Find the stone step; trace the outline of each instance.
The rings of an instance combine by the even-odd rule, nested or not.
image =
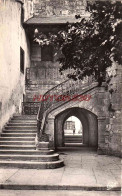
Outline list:
[[[20,130],[36,130],[37,128],[37,126],[5,126],[5,129],[9,130],[7,129],[12,130],[17,130],[15,129]]]
[[[65,143],[82,143],[82,139],[81,141],[77,140],[79,141],[74,140],[70,141],[68,140],[64,140]]]
[[[57,168],[65,166],[64,165],[63,161],[61,160],[50,162],[37,162],[23,161],[17,160],[19,161],[14,161],[0,160],[0,166],[9,167],[19,168],[36,169],[52,169]]]
[[[70,151],[78,151],[83,152],[81,151],[86,152],[92,152],[93,154],[93,150],[94,151],[96,155],[97,147],[88,147],[87,145],[83,144],[80,146],[71,146],[57,147],[57,149],[60,155],[60,150],[62,154],[62,150],[64,153],[64,151],[68,152],[68,151],[72,152]]]
[[[40,146],[40,151],[39,149],[39,145],[37,150],[37,147],[35,144],[35,139],[37,131],[37,123],[36,116],[23,115],[21,116],[14,116],[8,123],[4,128],[4,129],[1,135],[0,142],[0,166],[17,168],[38,169],[49,169],[58,168],[64,166],[64,165],[63,161],[59,160],[59,154],[55,153],[54,152],[53,150],[49,150],[47,141],[46,146],[45,145],[41,143]]]
[[[0,150],[0,154],[12,154],[27,155],[38,155],[45,154],[43,155],[49,154],[53,154],[54,152],[54,150],[48,150],[50,149],[44,150],[16,150],[10,149],[12,150],[9,149],[5,150],[7,149],[2,150],[1,148]]]
[[[37,115],[15,115],[15,117],[14,115],[12,119],[16,119],[29,120],[37,120]]]
[[[0,141],[0,145],[35,145],[35,141]]]
[[[65,138],[82,138],[84,136],[80,135],[64,135]]]
[[[14,132],[16,133],[2,133],[1,136],[4,137],[35,137],[36,135],[36,133],[18,133]]]
[[[49,162],[54,161],[58,161],[59,159],[59,154],[45,155],[22,155],[18,154],[20,155],[15,154],[17,155],[7,154],[4,154],[0,155],[0,160],[16,160],[27,161],[31,160],[29,161],[38,161],[45,162],[45,161]]]
[[[15,122],[11,122],[6,125],[11,127],[12,126],[33,126],[31,127],[36,126],[37,128],[37,123],[35,122],[31,123],[33,122],[29,123],[31,122],[17,122],[19,123]]]
[[[78,137],[77,138],[71,137],[64,137],[65,144],[66,143],[82,143],[83,139],[84,138]]]
[[[8,122],[13,123],[37,123],[37,120],[33,119],[12,119]]]
[[[83,144],[81,143],[65,143],[65,146],[70,147],[78,147],[76,146],[80,147],[81,146],[82,148]]]
[[[35,141],[35,137],[0,137],[0,141]]]
[[[36,135],[37,131],[35,130],[17,130],[19,129],[11,130],[5,130],[7,129],[3,130],[3,133],[35,133]]]
[[[82,138],[66,138],[64,137],[65,140],[73,141],[74,140],[78,141],[82,141]]]
[[[24,149],[25,150],[36,150],[36,146],[34,145],[0,145],[0,149],[13,149],[18,150],[16,149],[20,150]]]

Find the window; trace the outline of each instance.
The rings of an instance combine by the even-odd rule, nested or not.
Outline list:
[[[53,61],[53,47],[50,45],[46,46],[48,45],[46,45],[42,47],[41,50],[41,60],[44,61]]]
[[[20,70],[24,75],[24,51],[20,46]]]

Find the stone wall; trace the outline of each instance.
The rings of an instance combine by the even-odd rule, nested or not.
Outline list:
[[[23,101],[23,97],[25,82],[25,74],[21,73],[20,70],[20,47],[24,50],[25,54],[25,68],[29,66],[30,65],[29,50],[29,45],[25,32],[21,23],[21,8],[22,4],[19,2],[14,1],[16,0],[6,0],[8,1],[1,0],[0,3],[0,57],[0,123],[1,121],[0,128],[0,132],[5,124],[8,120],[14,113],[22,111],[21,110],[21,102]]]
[[[26,70],[26,90],[24,102],[33,102],[33,99],[35,96],[38,97],[43,94],[50,89],[67,79],[64,75],[65,74],[61,75],[59,71],[60,65],[58,61],[57,60],[58,57],[59,59],[60,53],[59,51],[55,51],[55,49],[53,49],[53,60],[51,61],[46,61],[48,60],[43,61],[41,55],[41,46],[32,42],[31,45],[31,49],[30,58],[31,62],[30,66],[31,67]],[[36,102],[39,100],[35,99],[35,103]],[[57,54],[55,57],[55,53]],[[44,55],[46,55],[45,53]],[[48,30],[48,27],[47,28]]]
[[[97,149],[98,143],[98,138],[97,134],[98,134],[97,120],[97,116],[96,116],[88,111],[78,107],[73,107],[75,108],[70,108],[63,111],[63,112],[56,116],[55,121],[55,145],[56,147],[60,147],[64,146],[64,126],[63,128],[66,119],[73,115],[78,118],[81,122],[83,127],[83,144],[90,147],[96,147]]]
[[[62,105],[61,107],[52,111],[49,115],[48,123],[50,126],[46,128],[47,133],[49,133],[51,142],[53,143],[54,135],[54,130],[56,130],[60,132],[57,134],[59,139],[60,145],[63,145],[62,140],[62,116],[61,118],[57,123],[57,127],[53,125],[55,117],[67,109],[73,109],[74,107],[78,107],[82,109],[83,112],[83,108],[89,111],[90,111],[97,116],[98,124],[98,154],[107,154],[117,156],[122,156],[121,151],[121,141],[122,119],[122,111],[121,107],[122,103],[121,101],[122,91],[122,70],[121,65],[118,65],[114,63],[113,66],[108,69],[108,71],[110,78],[108,78],[108,82],[106,83],[109,85],[103,84],[105,85],[88,92],[92,95],[92,99],[88,102],[73,102]],[[90,113],[88,116],[89,123],[88,124],[90,127],[90,132],[89,139],[91,134],[91,139],[93,138],[94,130],[93,124],[93,120],[91,118]],[[76,115],[76,111],[72,114],[72,115]],[[93,141],[92,146],[94,143]]]
[[[115,63],[114,62],[112,67],[108,69],[108,73],[110,78],[110,80],[108,80],[108,84],[109,100],[108,99],[109,105],[108,109],[109,115],[108,113],[108,118],[106,126],[105,138],[105,142],[107,146],[107,153],[110,154],[114,155],[121,156],[121,140],[122,122],[122,83],[122,66]]]
[[[101,149],[104,154],[105,152],[106,147],[105,144],[105,130],[107,114],[108,103],[105,103],[104,105],[104,100],[107,96],[107,92],[105,90],[105,84],[102,85],[104,86],[98,87],[97,88],[97,83],[92,83],[94,84],[88,84],[90,85],[85,87],[81,90],[81,94],[89,94],[91,95],[91,99],[88,101],[73,101],[67,102],[58,107],[52,111],[50,113],[48,116],[48,122],[46,126],[46,133],[50,135],[50,140],[52,144],[55,139],[54,134],[54,132],[62,130],[62,127],[58,127],[56,130],[56,123],[55,125],[54,121],[56,118],[56,116],[62,113],[62,115],[65,110],[69,110],[74,108],[72,115],[76,115],[77,110],[74,109],[77,108],[78,108],[82,110],[82,119],[79,118],[81,118],[81,114],[78,114],[80,115],[75,117],[77,117],[81,120],[84,128],[84,138],[85,144],[92,146],[97,146],[98,144],[98,149]],[[60,137],[62,135],[58,133],[57,135]],[[86,118],[86,122],[85,124],[85,120]],[[60,121],[59,124],[60,125],[61,125]],[[97,123],[96,121],[97,118]],[[88,128],[87,126],[88,124]]]
[[[83,14],[84,14],[84,12],[86,4],[86,0],[34,0],[34,16],[37,17],[41,17],[58,16],[69,16],[77,14],[75,13],[80,14],[78,13]]]
[[[118,156],[121,156],[121,121],[122,123],[121,116],[121,92],[122,88],[121,71],[121,66],[115,65],[114,63],[114,66],[109,69],[109,74],[113,76],[109,82],[108,89],[105,83],[100,87],[98,87],[92,90],[89,90],[87,93],[91,94],[92,98],[90,101],[86,102],[82,101],[83,102],[72,102],[66,103],[62,105],[58,108],[49,113],[48,120],[48,121],[46,129],[47,134],[49,134],[51,143],[52,145],[55,138],[55,130],[57,130],[58,134],[58,142],[60,142],[60,145],[63,145],[62,140],[62,116],[59,121],[55,120],[56,116],[61,114],[62,113],[67,109],[68,110],[72,109],[76,107],[81,108],[83,113],[83,110],[92,112],[87,115],[88,122],[87,123],[89,127],[90,132],[88,138],[88,134],[86,132],[86,137],[91,140],[90,141],[91,145],[96,144],[94,143],[96,142],[91,139],[98,137],[98,150],[98,154],[106,154]],[[91,114],[95,114],[97,117],[97,124],[93,122],[96,122],[91,118]],[[98,129],[98,136],[96,134],[95,129]],[[76,113],[76,109],[75,112],[71,114],[73,115],[77,114]],[[86,115],[84,112],[84,116]],[[87,130],[86,127],[85,130]]]
[[[33,17],[33,0],[23,0],[24,5],[23,3],[24,13],[24,21],[26,21],[30,18]]]
[[[98,117],[98,139],[99,137],[98,145],[99,149],[98,150],[102,149],[101,153],[117,155],[118,156],[122,155],[121,154],[121,119],[121,99],[122,85],[121,66],[118,65],[114,63],[112,67],[108,69],[108,73],[110,78],[110,80],[108,83],[108,88],[102,87],[98,89],[95,93],[93,102],[89,106],[88,104],[85,106],[81,104],[80,106],[76,103],[75,107],[83,107],[91,111],[97,115]],[[34,0],[34,17],[50,17],[52,21],[53,16],[58,19],[59,19],[59,15],[61,17],[73,16],[78,13],[83,14],[85,9],[86,4],[86,0]],[[54,65],[54,61],[53,63],[51,62],[41,63],[41,57],[42,56],[38,56],[38,63],[33,57],[31,65],[33,67],[43,66],[42,67],[50,66]],[[50,128],[52,124],[52,130],[48,130],[53,132],[51,136],[54,140],[54,134],[53,129],[54,131],[54,121],[52,118],[49,122]],[[44,86],[45,85],[41,85],[45,88],[40,92],[44,92],[50,88],[52,87],[50,85],[49,87],[50,81],[47,80],[47,84]],[[41,78],[40,81],[45,82],[43,81],[47,79]],[[47,74],[41,74],[40,76],[42,77]],[[41,55],[41,50],[40,53],[37,52],[36,55],[38,54]],[[94,112],[97,107],[97,113]],[[61,109],[61,107],[58,112],[60,113]],[[44,73],[48,73],[49,70],[46,72]],[[48,79],[52,79],[50,78],[48,77]],[[54,77],[53,80],[54,82]]]

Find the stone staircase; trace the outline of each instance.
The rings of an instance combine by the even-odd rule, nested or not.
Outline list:
[[[35,138],[37,130],[37,123],[36,116],[26,115],[14,116],[5,126],[0,138],[0,166],[3,167],[15,167],[20,168],[41,169],[49,169],[61,167],[63,166],[63,161],[59,159],[59,154],[56,153],[48,148],[44,148],[40,150],[37,150],[36,147],[35,142]]]
[[[71,146],[71,147],[75,146],[73,147],[77,146],[75,147],[79,146],[83,146],[82,141],[83,143],[82,139],[82,135],[75,135],[77,134],[73,135],[66,134],[64,137],[65,146]]]

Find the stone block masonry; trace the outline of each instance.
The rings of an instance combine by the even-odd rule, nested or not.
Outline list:
[[[119,65],[115,63],[113,63],[113,66],[108,69],[108,73],[111,78],[110,82],[109,82],[108,86],[109,98],[108,96],[109,102],[109,110],[108,121],[106,125],[105,137],[106,143],[108,146],[108,152],[106,153],[110,154],[120,156],[122,155],[121,152],[121,140],[122,122],[122,109],[121,105],[122,105],[121,99],[122,89],[122,70],[121,65]]]
[[[41,17],[58,16],[68,16],[78,14],[83,14],[86,6],[86,0],[34,0],[34,16],[37,17]]]

